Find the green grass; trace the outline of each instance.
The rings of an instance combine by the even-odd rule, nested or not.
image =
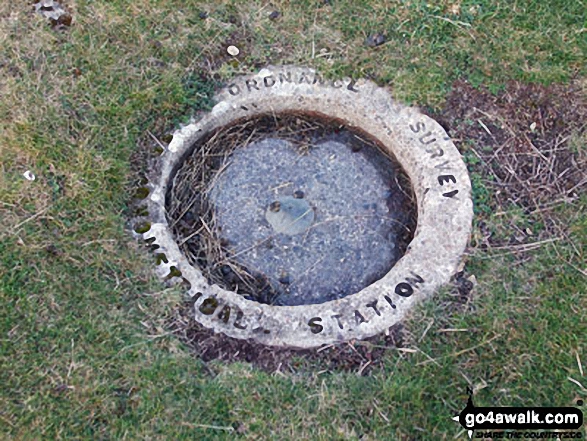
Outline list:
[[[409,351],[389,354],[384,370],[367,377],[338,373],[267,374],[242,364],[204,366],[166,329],[163,318],[181,301],[181,290],[162,286],[150,273],[155,261],[131,239],[127,223],[129,197],[140,177],[132,161],[148,130],[161,136],[198,110],[209,108],[215,84],[268,63],[293,63],[316,67],[329,76],[369,77],[392,88],[396,97],[423,107],[439,107],[453,80],[461,78],[499,90],[509,81],[564,82],[584,74],[586,6],[583,1],[371,2],[331,1],[331,6],[315,1],[273,3],[283,16],[273,22],[266,17],[273,8],[262,2],[120,1],[107,2],[73,1],[74,26],[65,32],[55,32],[24,3],[0,5],[0,301],[0,430],[3,438],[26,439],[453,439],[460,429],[450,418],[466,404],[466,385],[476,388],[476,405],[568,406],[587,395],[571,378],[587,386],[577,362],[587,371],[587,284],[585,276],[586,198],[559,209],[569,228],[569,237],[526,254],[473,252],[466,267],[479,281],[470,304],[459,308],[447,289],[426,304],[407,322]],[[482,214],[501,230],[521,215],[515,210],[500,219],[489,216],[490,195],[478,175],[475,196]],[[389,41],[377,49],[366,48],[362,42],[370,32],[385,32]],[[222,53],[228,39],[243,49],[236,67]],[[24,170],[32,170],[38,178],[31,182],[21,177]],[[206,22],[197,17],[201,10],[211,14]],[[470,330],[466,332],[444,332],[446,328]]]

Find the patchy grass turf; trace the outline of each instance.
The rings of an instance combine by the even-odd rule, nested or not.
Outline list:
[[[467,384],[476,391],[476,405],[566,406],[587,399],[587,341],[585,256],[587,199],[576,196],[552,200],[530,215],[522,204],[497,205],[494,185],[479,140],[461,140],[481,152],[481,158],[465,153],[472,167],[478,213],[467,274],[475,275],[478,285],[465,297],[449,286],[403,325],[403,347],[387,352],[380,367],[363,377],[353,372],[319,371],[311,363],[297,373],[268,373],[245,363],[203,362],[193,356],[165,324],[182,302],[181,289],[165,287],[151,276],[152,257],[141,251],[125,229],[131,193],[141,178],[136,161],[146,154],[142,150],[151,132],[161,137],[194,111],[207,108],[216,83],[269,63],[297,63],[316,67],[329,76],[363,76],[392,87],[396,97],[439,112],[455,80],[464,79],[499,95],[510,81],[584,84],[586,2],[582,1],[366,2],[337,1],[263,2],[129,1],[95,2],[68,0],[74,25],[58,32],[26,4],[0,4],[0,294],[3,307],[0,313],[0,430],[5,438],[26,439],[396,439],[451,439],[464,436],[450,418],[465,405]],[[549,234],[515,243],[505,239],[529,228]],[[365,47],[362,41],[376,31],[386,33],[387,43],[375,48]],[[584,154],[585,138],[577,130],[567,143],[578,154]],[[224,53],[229,42],[242,49],[237,62]],[[556,229],[540,228],[540,212],[555,220]],[[27,169],[36,174],[35,182],[21,177]],[[276,20],[268,18],[273,9],[282,13]]]

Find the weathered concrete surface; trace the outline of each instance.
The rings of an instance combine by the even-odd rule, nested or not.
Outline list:
[[[169,263],[160,265],[159,273],[167,273],[171,265],[178,267],[191,284],[190,294],[195,298],[195,318],[205,326],[237,338],[251,338],[269,345],[311,347],[333,342],[365,338],[382,332],[403,318],[415,304],[430,295],[441,285],[447,282],[458,266],[470,236],[472,217],[471,187],[467,171],[459,153],[441,126],[415,109],[406,107],[394,101],[387,91],[368,81],[346,79],[326,82],[311,69],[284,66],[267,68],[249,77],[236,79],[217,95],[218,103],[210,113],[177,131],[166,152],[162,155],[158,175],[154,177],[150,199],[151,229],[143,235],[145,239],[154,237],[162,252],[166,253]],[[167,227],[164,198],[173,168],[190,146],[204,134],[238,119],[269,112],[277,113],[293,109],[312,111],[346,121],[349,126],[359,127],[376,138],[394,154],[410,178],[416,195],[418,208],[418,228],[407,252],[384,277],[355,294],[326,303],[301,306],[273,306],[256,303],[216,286],[209,286],[201,273],[187,262]]]
[[[269,138],[235,150],[228,161],[228,165],[215,181],[209,196],[215,210],[216,224],[221,230],[220,236],[227,241],[237,261],[249,269],[266,276],[278,294],[273,304],[292,306],[336,300],[359,291],[374,281],[383,277],[400,257],[396,241],[410,215],[393,204],[394,199],[405,199],[395,181],[396,177],[390,160],[377,152],[353,151],[351,147],[340,142],[319,140],[301,154],[291,142]],[[294,194],[303,195],[299,200]]]

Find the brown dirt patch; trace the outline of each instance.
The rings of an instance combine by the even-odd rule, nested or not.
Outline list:
[[[366,375],[381,368],[388,352],[403,347],[406,339],[410,338],[401,324],[396,325],[389,329],[388,335],[384,334],[364,340],[324,346],[317,349],[291,349],[270,347],[251,341],[232,338],[214,332],[205,328],[193,319],[193,304],[186,302],[168,321],[168,328],[176,334],[190,349],[194,355],[206,363],[211,361],[232,362],[248,362],[257,368],[270,372],[294,373],[301,372],[354,372],[360,375]]]
[[[480,160],[479,166],[472,165],[473,169],[493,178],[493,186],[496,206],[505,207],[512,203],[533,211],[560,197],[575,197],[587,185],[585,169],[587,157],[582,151],[573,151],[570,139],[584,135],[586,126],[587,103],[579,84],[546,86],[513,82],[508,83],[504,91],[495,96],[484,87],[475,88],[465,81],[457,81],[448,97],[442,112],[435,116],[447,130],[461,151],[471,150]]]
[[[564,220],[556,218],[555,209],[558,205],[575,201],[587,186],[587,152],[583,147],[587,134],[587,107],[584,86],[577,82],[566,85],[557,84],[548,86],[509,82],[501,93],[493,94],[485,87],[474,88],[465,80],[456,81],[442,110],[431,115],[443,125],[467,160],[472,177],[477,221],[482,239],[480,244],[482,248],[500,248],[540,241],[555,236],[566,236]],[[495,225],[489,226],[486,221],[490,214],[503,214],[517,208],[522,213],[526,226],[504,225],[502,233],[495,231]],[[540,230],[537,235],[533,224]]]

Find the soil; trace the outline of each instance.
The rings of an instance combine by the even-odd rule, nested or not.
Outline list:
[[[205,363],[216,361],[231,363],[236,362],[247,362],[264,371],[269,372],[295,373],[300,372],[354,372],[360,375],[367,375],[382,367],[387,351],[404,347],[407,336],[403,325],[399,324],[390,328],[388,333],[360,341],[351,341],[341,344],[324,346],[318,349],[296,349],[269,347],[252,341],[231,338],[206,329],[193,319],[193,304],[187,302],[169,319],[168,326],[189,347],[193,354]]]
[[[587,159],[585,153],[573,148],[569,140],[578,139],[586,133],[587,103],[580,84],[543,86],[536,84],[508,83],[502,92],[495,94],[483,87],[475,88],[465,81],[456,81],[442,111],[431,114],[447,131],[461,152],[472,152],[479,161],[470,165],[470,171],[479,173],[492,191],[492,199],[489,203],[492,209],[505,209],[512,206],[517,206],[531,213],[560,198],[574,198],[585,188],[587,175],[585,169]]]

